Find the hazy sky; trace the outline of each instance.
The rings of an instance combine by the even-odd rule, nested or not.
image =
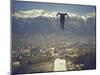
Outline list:
[[[70,12],[77,13],[81,15],[83,15],[87,13],[95,12],[96,10],[95,6],[83,5],[76,5],[68,4],[64,4],[50,3],[45,3],[41,2],[43,3],[36,2],[32,2],[20,1],[12,1],[11,5],[13,13],[14,11],[25,10],[38,9],[43,9],[51,11],[65,12]]]

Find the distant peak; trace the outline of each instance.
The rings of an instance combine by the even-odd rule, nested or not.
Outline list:
[[[30,10],[26,10],[22,11],[22,10],[12,13],[14,14],[11,15],[17,18],[35,18],[40,16],[45,17],[47,17],[56,18],[56,14],[59,13],[55,11],[51,11],[40,9],[34,9]],[[86,18],[90,17],[94,17],[96,15],[95,12],[89,13],[85,15],[80,15],[76,13],[68,12],[67,12],[70,17],[74,17],[83,18],[81,19],[86,20]]]

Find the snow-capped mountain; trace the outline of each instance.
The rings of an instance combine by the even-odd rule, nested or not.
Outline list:
[[[12,21],[13,33],[37,33],[35,34],[40,33],[51,33],[57,31],[57,29],[60,29],[60,26],[59,17],[56,17],[56,14],[59,12],[53,12],[45,10],[41,10],[33,9],[34,10],[20,11],[19,11],[12,13]],[[76,13],[74,13],[68,12],[68,14],[70,17],[70,19],[65,19],[65,32],[69,32],[74,34],[78,33],[81,34],[85,34],[83,33],[88,34],[86,33],[90,34],[91,33],[92,35],[92,31],[94,34],[95,30],[95,13],[89,13],[84,15],[80,15]]]
[[[19,18],[35,18],[40,16],[47,17],[56,17],[57,12],[52,12],[45,10],[39,9],[41,10],[37,9],[32,9],[34,10],[21,11],[16,12],[11,15]]]
[[[59,13],[55,11],[51,11],[40,9],[31,9],[33,10],[29,10],[21,11],[22,10],[12,13],[12,17],[13,16],[17,18],[24,18],[22,19],[27,18],[34,18],[42,16],[43,17],[47,17],[56,18],[56,14]],[[86,18],[90,17],[94,17],[95,15],[94,11],[93,13],[89,13],[85,15],[81,15],[76,13],[68,12],[68,14],[70,17],[74,17],[83,18],[81,19],[86,20]]]

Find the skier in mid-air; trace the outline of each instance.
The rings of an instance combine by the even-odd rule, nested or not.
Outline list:
[[[64,29],[65,20],[65,16],[66,14],[69,19],[69,17],[67,13],[57,13],[56,17],[57,16],[60,15],[60,19],[61,29],[65,30]]]

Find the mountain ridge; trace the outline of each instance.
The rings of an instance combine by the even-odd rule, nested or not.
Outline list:
[[[56,18],[56,14],[59,13],[55,11],[51,11],[40,9],[34,9],[30,10],[26,10],[22,11],[23,10],[17,11],[13,13],[12,14],[13,17],[26,19],[28,18],[32,18],[41,17],[39,16],[45,17]],[[85,20],[90,17],[95,17],[96,16],[95,12],[84,14],[86,15],[81,15],[76,13],[68,12],[68,14],[70,17],[74,17],[83,18],[81,19]]]

